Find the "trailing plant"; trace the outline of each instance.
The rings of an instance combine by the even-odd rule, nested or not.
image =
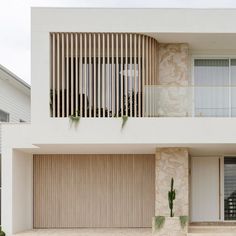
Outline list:
[[[154,219],[154,228],[155,230],[159,230],[164,226],[165,220],[165,216],[155,216]]]
[[[188,216],[179,216],[180,224],[182,229],[185,228],[186,225],[188,221]]]
[[[122,116],[122,127],[123,129],[125,125],[128,120],[128,116]]]
[[[78,111],[76,111],[74,115],[70,115],[69,117],[71,122],[74,122],[77,126],[80,120],[80,116]]]
[[[173,203],[175,199],[176,194],[175,193],[174,184],[174,180],[172,177],[171,182],[171,188],[169,192],[168,193],[168,197],[170,212],[170,217],[174,217],[173,208]]]

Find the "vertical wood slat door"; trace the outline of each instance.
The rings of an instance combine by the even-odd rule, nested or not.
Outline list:
[[[154,215],[155,179],[154,173],[155,163],[154,155],[107,154],[101,155],[34,155],[34,228],[59,228],[82,227],[151,227],[151,222]]]

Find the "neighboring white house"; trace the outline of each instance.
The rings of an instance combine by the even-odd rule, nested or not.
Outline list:
[[[25,82],[17,76],[7,69],[0,64],[0,155],[1,153],[1,123],[4,122],[15,123],[26,122],[30,122],[30,86]]]
[[[204,223],[216,231],[220,226],[225,233],[229,228],[235,232],[236,206],[236,46],[236,10],[224,9],[89,9],[63,8],[32,8],[32,53],[31,57],[32,63],[31,123],[19,125],[4,125],[2,130],[3,138],[2,159],[3,165],[2,186],[2,225],[8,236],[26,230],[47,228],[50,235],[50,229],[77,228],[105,228],[109,229],[122,228],[126,235],[135,235],[141,227],[141,235],[151,235],[152,216],[169,216],[168,194],[171,178],[175,179],[176,199],[174,203],[174,213],[176,217],[189,216],[189,232],[192,236]],[[135,231],[124,230],[132,227]],[[45,232],[38,230],[36,234]]]
[[[0,159],[1,157],[2,140],[1,129],[2,123],[14,123],[30,122],[30,86],[25,82],[17,76],[7,69],[0,64]],[[1,182],[0,187],[1,189]]]

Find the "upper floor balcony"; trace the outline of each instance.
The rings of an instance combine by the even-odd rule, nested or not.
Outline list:
[[[186,44],[169,45],[159,44],[155,38],[147,35],[132,33],[51,33],[51,72],[50,95],[50,109],[51,117],[68,117],[72,115],[83,117],[120,117],[124,116],[135,117],[236,117],[236,59],[223,57],[189,58],[188,49]]]

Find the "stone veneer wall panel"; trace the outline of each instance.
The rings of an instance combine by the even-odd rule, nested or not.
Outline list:
[[[175,117],[182,116],[191,116],[191,95],[192,91],[188,87],[190,83],[190,67],[189,52],[189,48],[188,44],[184,43],[178,44],[159,44],[159,71],[158,86],[159,84],[157,95],[158,93],[157,103],[158,101],[158,116],[171,116]]]
[[[155,215],[169,216],[170,212],[168,204],[168,192],[170,189],[171,178],[174,177],[174,187],[176,191],[176,199],[174,202],[174,212],[175,216],[189,215],[189,156],[187,148],[162,148],[157,150],[156,154],[155,171],[156,174],[155,181],[156,196],[155,201]]]
[[[162,85],[167,85],[188,86],[189,84],[189,48],[188,44],[183,43],[181,44],[159,44],[159,84]]]

